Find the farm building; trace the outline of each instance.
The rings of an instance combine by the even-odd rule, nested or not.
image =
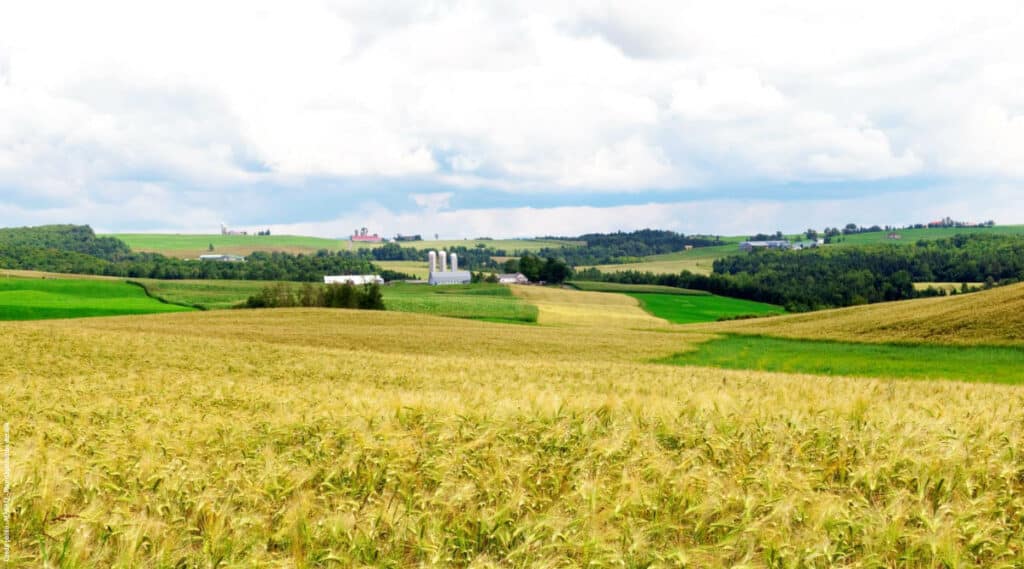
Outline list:
[[[521,273],[515,273],[511,274],[498,274],[498,282],[501,284],[528,284],[529,280]]]
[[[369,234],[367,227],[363,227],[353,232],[351,239],[352,242],[357,242],[378,243],[382,242],[382,238],[377,234]]]
[[[384,284],[384,279],[378,275],[340,275],[336,276],[324,276],[324,284],[342,284],[349,283],[354,285],[377,284]]]
[[[811,240],[796,242],[791,244],[790,247],[795,250],[800,250],[810,248],[816,248],[824,244],[824,239],[817,239],[815,240]]]
[[[451,254],[451,270],[449,271],[447,267],[447,253],[444,251],[431,251],[428,253],[429,269],[429,273],[428,284],[436,285],[467,284],[471,282],[472,277],[469,271],[458,271],[458,256],[454,253]]]
[[[739,249],[742,251],[749,252],[753,250],[762,248],[786,250],[790,248],[790,242],[783,240],[774,240],[770,241],[747,241],[739,243]]]
[[[217,254],[208,254],[206,255],[200,255],[199,260],[204,261],[231,262],[244,262],[245,258],[237,255]]]

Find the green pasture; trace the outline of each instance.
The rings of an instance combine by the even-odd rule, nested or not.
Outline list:
[[[626,293],[638,299],[644,309],[655,316],[679,324],[685,324],[701,322],[709,322],[740,317],[748,317],[768,316],[784,313],[784,309],[774,305],[714,295],[679,295],[640,293]]]
[[[256,295],[265,287],[274,283],[267,281],[231,280],[180,280],[134,279],[147,287],[151,294],[172,303],[194,306],[205,309],[220,309],[231,308],[246,301],[249,296]],[[291,283],[294,288],[302,287],[302,283]]]
[[[894,233],[899,234],[901,239],[888,239],[888,231],[853,234],[840,236],[839,241],[828,246],[853,246],[879,244],[889,244],[902,245],[913,244],[920,240],[928,241],[968,234],[1009,235],[1024,235],[1024,225],[1006,225],[992,227],[934,228],[895,230]]]
[[[761,336],[730,335],[700,344],[695,351],[681,353],[665,359],[661,363],[792,373],[879,378],[937,379],[1014,384],[1024,383],[1024,348],[1009,347],[971,346],[966,347],[918,344],[875,344],[812,340],[783,339]]]
[[[0,277],[0,320],[29,320],[174,312],[191,310],[185,307],[162,303],[147,296],[142,288],[122,281],[109,280]]]

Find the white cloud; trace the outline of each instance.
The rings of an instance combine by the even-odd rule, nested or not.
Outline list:
[[[128,200],[141,184],[158,184],[168,193],[273,182],[299,192],[307,179],[417,180],[429,187],[478,188],[527,193],[638,192],[651,189],[687,191],[728,186],[794,182],[882,180],[910,176],[983,180],[1012,185],[1024,177],[1024,69],[1017,54],[1024,52],[1024,22],[1016,1],[996,0],[982,7],[954,1],[862,2],[845,6],[810,2],[577,2],[531,0],[504,5],[459,1],[385,3],[329,0],[141,3],[124,0],[43,0],[0,5],[0,199],[14,206],[40,200],[105,205]]]
[[[723,69],[711,71],[704,79],[684,78],[674,82],[671,106],[673,112],[687,120],[703,120],[718,121],[733,120],[755,117],[782,110],[788,103],[785,97],[774,87],[763,82],[755,71],[747,69]]]
[[[454,194],[450,192],[437,192],[439,193],[419,194],[411,194],[411,197],[418,206],[430,212],[434,212],[443,209],[447,209]]]

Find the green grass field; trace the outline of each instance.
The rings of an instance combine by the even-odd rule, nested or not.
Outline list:
[[[500,285],[475,284],[471,285],[435,286],[397,283],[382,288],[386,310],[421,313],[443,316],[501,322],[532,323],[537,321],[538,311],[536,307],[512,295],[508,287]]]
[[[257,294],[265,287],[273,283],[266,281],[227,280],[179,280],[135,279],[146,286],[150,293],[169,302],[200,307],[206,309],[222,309],[231,308],[243,302],[250,296]],[[299,287],[302,283],[293,283],[293,287]]]
[[[566,284],[578,290],[594,292],[639,293],[653,293],[673,295],[706,296],[711,294],[704,291],[658,285],[628,284],[605,282],[583,281],[568,281]]]
[[[381,244],[363,243],[351,243],[347,236],[335,239],[315,237],[284,235],[258,236],[223,235],[217,234],[159,234],[155,233],[137,234],[120,233],[106,235],[124,240],[134,251],[155,252],[170,256],[192,258],[211,252],[209,246],[214,245],[213,253],[248,255],[254,251],[280,251],[292,253],[312,253],[322,249],[333,251],[376,247]],[[496,249],[502,249],[509,253],[518,250],[535,251],[545,247],[576,246],[581,242],[543,239],[503,239],[487,240],[460,239],[456,240],[431,240],[398,242],[403,247],[421,249],[445,249],[458,246],[465,247],[483,246]]]
[[[767,316],[784,313],[784,309],[778,306],[745,300],[713,295],[703,295],[697,296],[642,293],[627,293],[628,295],[638,299],[644,309],[651,314],[677,324],[686,324],[702,322],[708,322],[745,316]]]
[[[840,240],[830,246],[853,246],[877,244],[887,244],[904,245],[913,244],[919,240],[934,240],[952,237],[959,234],[1024,235],[1024,225],[1006,225],[988,228],[984,227],[970,228],[937,228],[900,230],[894,231],[902,237],[898,239],[888,239],[886,231],[856,234],[842,236]]]
[[[908,344],[882,344],[786,339],[761,336],[730,335],[723,338],[699,344],[696,350],[676,355],[660,361],[677,365],[695,365],[747,370],[879,378],[937,379],[1014,384],[1024,383],[1024,349],[1017,347],[920,345]]]
[[[147,296],[142,288],[122,281],[90,279],[69,279],[0,277],[0,320],[28,320],[174,312],[186,311],[190,308],[163,303]]]

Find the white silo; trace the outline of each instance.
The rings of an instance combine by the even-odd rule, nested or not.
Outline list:
[[[458,271],[458,258],[457,253],[453,253],[450,255],[451,271],[454,272]]]
[[[439,253],[441,272],[447,272],[447,256],[446,251],[442,250]]]
[[[437,255],[436,251],[430,251],[428,254],[429,268],[430,272],[436,272],[437,266]]]

